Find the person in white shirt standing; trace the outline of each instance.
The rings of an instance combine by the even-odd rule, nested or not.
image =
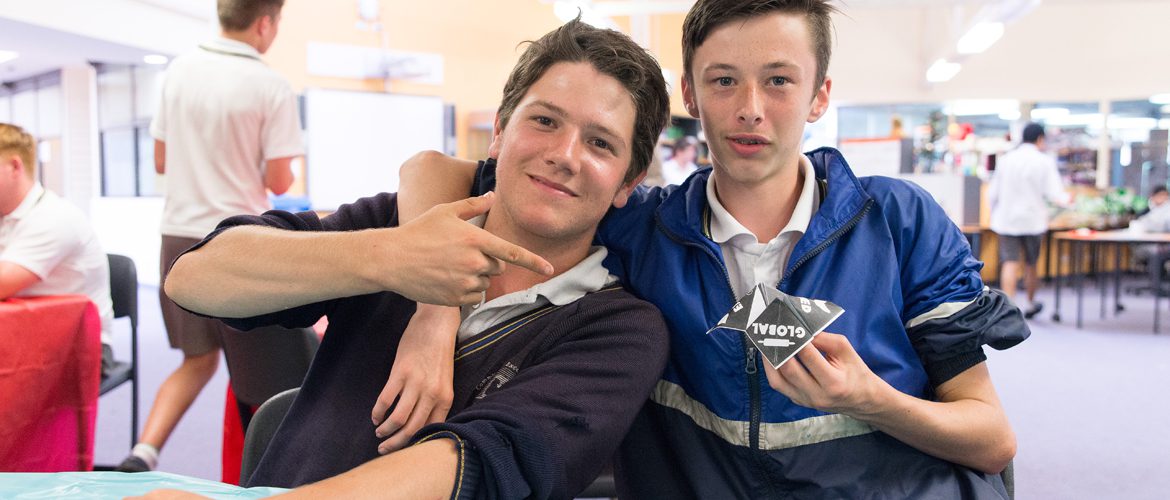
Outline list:
[[[102,328],[102,377],[113,365],[113,355],[110,346],[110,330],[113,317],[108,259],[87,217],[80,209],[47,190],[35,180],[36,156],[36,141],[20,127],[0,122],[0,301],[12,297],[76,294],[88,296],[99,312]],[[21,332],[26,336],[34,336],[35,332]]]
[[[275,40],[284,0],[217,0],[221,37],[200,45],[196,51],[176,58],[167,69],[160,106],[150,128],[155,144],[156,171],[167,176],[164,211],[162,216],[161,275],[164,280],[174,258],[211,232],[222,218],[240,214],[259,214],[270,209],[267,191],[282,195],[293,183],[290,161],[303,154],[296,98],[288,82],[259,59]],[[160,286],[160,301],[171,347],[182,349],[185,359],[160,387],[138,443],[117,470],[136,471],[155,469],[159,451],[188,407],[217,370],[223,335],[231,330],[220,322],[185,312],[166,297]]]
[[[1040,124],[1030,123],[1022,131],[1022,144],[1015,150],[1003,155],[991,180],[988,195],[991,206],[990,227],[998,236],[1001,267],[1000,287],[1023,310],[1026,318],[1030,319],[1042,310],[1043,304],[1035,301],[1035,294],[1038,286],[1037,265],[1041,240],[1048,228],[1049,220],[1049,204],[1067,204],[1069,199],[1054,159],[1045,153],[1046,139],[1044,128]],[[1017,282],[1020,276],[1021,258],[1023,262],[1026,302],[1021,303],[1016,296]]]

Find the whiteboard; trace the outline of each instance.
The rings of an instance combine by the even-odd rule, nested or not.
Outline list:
[[[382,192],[396,192],[398,188],[398,170],[402,163],[412,155],[423,150],[445,151],[444,104],[438,97],[323,89],[308,89],[305,93],[306,179],[307,193],[313,210],[335,210],[342,204]]]

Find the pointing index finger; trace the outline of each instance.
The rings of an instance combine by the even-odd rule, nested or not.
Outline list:
[[[553,266],[540,256],[526,249],[495,236],[491,235],[485,242],[482,251],[487,255],[510,264],[516,265],[546,276],[551,276],[554,272]]]

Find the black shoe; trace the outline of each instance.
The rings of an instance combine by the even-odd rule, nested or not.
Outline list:
[[[1027,311],[1024,314],[1025,319],[1031,319],[1042,311],[1043,307],[1043,303],[1037,302],[1032,304],[1034,305]]]
[[[152,470],[145,461],[139,457],[134,455],[130,455],[124,459],[114,470],[120,472],[148,472]]]

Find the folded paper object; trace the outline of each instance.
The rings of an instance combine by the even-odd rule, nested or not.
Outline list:
[[[767,285],[759,284],[741,298],[721,320],[706,333],[710,333],[720,328],[744,332],[754,345],[768,360],[773,367],[778,368],[791,358],[844,312],[843,308],[831,302],[788,295]]]

